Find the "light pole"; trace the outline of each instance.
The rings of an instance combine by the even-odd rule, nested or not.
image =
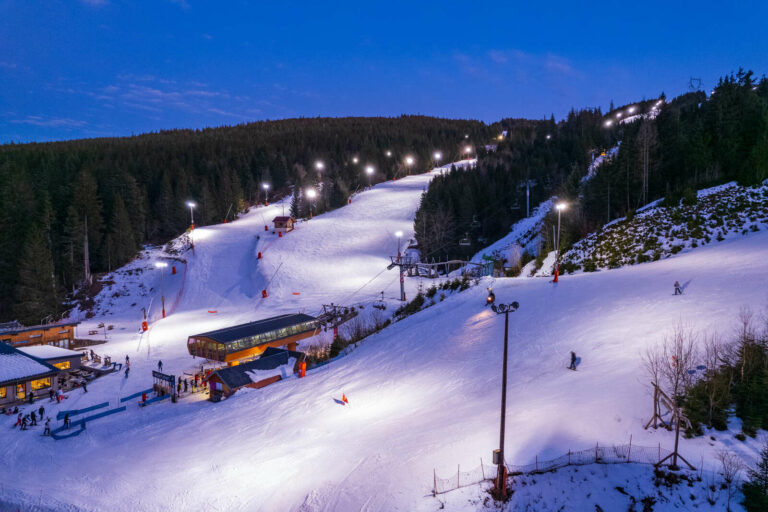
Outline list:
[[[466,157],[469,158],[469,156],[472,152],[472,147],[470,146],[466,146],[464,149],[464,154],[468,156]]]
[[[368,165],[367,167],[366,165],[365,171],[368,177],[369,188],[373,187],[372,186],[372,175],[374,174],[375,170],[373,166],[372,165]]]
[[[388,158],[391,158],[392,156],[392,152],[391,150],[387,150],[386,153],[385,153]]]
[[[263,183],[262,186],[265,192],[265,206],[268,206],[268,193],[270,186],[270,184],[268,183]]]
[[[194,220],[194,208],[196,207],[196,203],[193,201],[188,201],[187,204],[190,210],[191,220],[191,229],[194,229],[195,225]]]
[[[162,318],[166,317],[165,305],[164,286],[164,269],[169,265],[165,262],[155,262],[155,266],[161,270],[161,294],[162,314]]]
[[[352,159],[352,161],[354,164],[358,164],[359,162],[359,158],[356,156],[355,155]]]
[[[408,175],[410,175],[410,170],[415,161],[414,157],[410,156],[407,156],[405,159],[405,163],[407,167],[408,171]]]
[[[492,310],[497,314],[505,314],[505,320],[504,342],[503,357],[502,384],[501,405],[500,438],[498,453],[498,458],[494,457],[494,461],[498,466],[498,470],[496,482],[496,496],[498,500],[502,501],[506,499],[506,467],[504,461],[505,429],[506,407],[507,371],[508,349],[508,337],[509,313],[514,312],[519,308],[519,304],[516,300],[508,304],[495,304],[495,295],[490,287],[486,305],[490,305]]]
[[[403,235],[403,231],[397,231],[396,230],[395,235],[397,237],[398,243],[398,249],[397,253],[398,261],[400,260],[401,252],[401,239]]]
[[[439,162],[442,157],[442,153],[440,151],[436,151],[435,153],[434,151],[433,157],[435,161],[436,167],[439,167]]]
[[[316,170],[317,170],[318,182],[322,181],[321,180],[321,174],[325,167],[324,163],[322,161],[318,160],[316,160],[314,165]]]
[[[315,190],[310,188],[306,192],[308,199],[309,197],[310,203],[310,219],[312,218],[313,214],[313,212],[312,212],[314,200],[317,194]]]
[[[556,205],[556,207],[558,214],[558,218],[557,235],[555,244],[556,256],[554,278],[553,282],[558,283],[559,272],[560,238],[561,216],[561,212],[567,207],[567,203],[561,202]]]

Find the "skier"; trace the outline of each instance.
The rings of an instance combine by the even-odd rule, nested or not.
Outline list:
[[[126,365],[129,365],[130,364],[130,360],[128,355],[125,356],[125,361]]]
[[[65,429],[69,429],[70,427],[70,422],[69,413],[66,413],[64,417],[64,425]]]
[[[49,392],[49,397],[50,401],[54,401],[56,393],[55,393],[53,389],[50,389]]]
[[[39,417],[42,421],[42,419],[44,416],[44,412],[45,410],[43,406],[41,405],[38,411]]]
[[[45,422],[44,431],[43,435],[45,436],[49,436],[51,435],[50,428],[50,421],[51,421],[50,417],[48,417]]]
[[[58,403],[62,403],[61,402],[64,398],[63,392],[60,388],[58,391],[57,399]]]
[[[83,382],[82,386],[84,393],[85,393],[89,392],[87,390],[86,382]]]
[[[34,411],[32,411],[30,415],[30,426],[36,426],[37,424],[37,417]]]
[[[26,416],[24,416],[21,421],[21,430],[27,430],[27,426],[28,420]]]
[[[682,294],[682,290],[678,281],[675,281],[674,286],[674,295],[680,295]]]
[[[141,398],[142,404],[146,403],[147,399],[147,397],[146,393],[142,393],[142,397]]]
[[[187,393],[188,391],[188,383],[186,379],[184,379],[183,383],[184,393]]]
[[[572,351],[570,352],[571,356],[571,362],[569,368],[569,369],[574,370],[576,370],[576,363],[577,357],[574,351]]]
[[[161,360],[159,360],[157,365],[158,369],[158,371],[162,372],[163,365]]]
[[[125,374],[125,378],[128,378],[129,374],[130,367],[128,366],[127,366],[124,373]]]
[[[17,422],[14,425],[14,429],[17,425],[18,426],[20,427],[22,424],[22,416],[24,416],[20,413],[19,413],[17,418]]]
[[[34,394],[30,392],[28,401],[30,405],[34,403]]]

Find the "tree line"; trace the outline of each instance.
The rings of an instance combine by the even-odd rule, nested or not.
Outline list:
[[[734,180],[744,185],[755,185],[768,178],[768,80],[764,77],[757,81],[753,72],[740,70],[721,78],[709,97],[701,91],[686,93],[668,101],[663,92],[658,99],[640,101],[609,110],[605,115],[598,109],[572,111],[563,121],[507,119],[500,122],[500,130],[508,130],[508,134],[495,151],[481,152],[476,172],[455,172],[434,181],[425,195],[416,217],[415,227],[418,243],[427,257],[466,257],[505,235],[513,223],[525,216],[525,181],[536,180],[529,195],[532,206],[554,195],[568,203],[568,211],[562,215],[561,248],[566,251],[571,244],[618,217],[632,216],[639,207],[663,197],[669,206],[677,204],[684,195],[695,195],[695,190]],[[618,144],[620,148],[616,157],[604,162],[592,177],[586,178],[593,157]],[[546,217],[542,232],[542,250],[553,249],[552,227],[558,222],[555,213]]]
[[[264,183],[268,183],[271,197],[284,196],[293,189],[300,198],[307,187],[315,188],[319,194],[312,206],[315,214],[345,204],[349,195],[370,183],[364,166],[373,166],[372,183],[414,172],[424,172],[433,164],[432,153],[439,148],[445,160],[458,157],[463,141],[486,140],[490,128],[478,121],[441,119],[421,116],[404,116],[397,118],[322,118],[269,121],[198,130],[174,130],[129,137],[78,140],[39,144],[6,144],[0,148],[0,320],[16,319],[33,324],[64,311],[62,303],[87,290],[92,274],[106,272],[129,262],[143,245],[163,242],[175,237],[189,227],[188,200],[196,201],[195,221],[199,226],[233,219],[249,205],[265,200]],[[306,204],[298,203],[294,214],[306,215]],[[406,155],[414,157],[412,169],[403,161]],[[317,160],[324,164],[319,173],[315,166]]]

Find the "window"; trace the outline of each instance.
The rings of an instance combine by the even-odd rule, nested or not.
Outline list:
[[[6,398],[7,394],[7,388],[5,387],[0,387],[0,400],[2,400]]]
[[[39,379],[31,381],[31,387],[33,391],[52,387],[51,386],[51,380],[50,376],[45,378]]]
[[[24,383],[20,384],[17,384],[16,389],[16,393],[17,399],[23,400],[26,396],[25,385]]]
[[[68,361],[63,361],[58,363],[54,363],[53,366],[61,370],[66,370],[70,368],[70,362]]]

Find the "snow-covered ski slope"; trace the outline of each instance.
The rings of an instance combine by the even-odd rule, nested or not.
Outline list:
[[[259,390],[243,391],[216,405],[199,396],[182,398],[179,403],[161,402],[143,409],[130,402],[128,411],[94,421],[81,436],[56,442],[31,432],[0,429],[0,441],[5,448],[0,476],[4,484],[1,502],[57,508],[71,506],[86,510],[259,510],[348,511],[436,510],[440,504],[430,496],[433,468],[441,475],[476,466],[497,447],[503,319],[484,307],[487,286],[493,286],[498,301],[520,301],[520,309],[511,316],[506,458],[517,465],[595,445],[621,443],[672,446],[671,434],[641,429],[651,407],[639,356],[644,347],[659,342],[680,320],[701,329],[730,329],[742,304],[766,304],[768,234],[763,231],[649,264],[596,273],[565,276],[557,286],[544,279],[488,279],[374,335],[347,356],[309,373],[305,379],[290,379]],[[378,186],[354,199],[352,205],[302,224],[297,231],[271,244],[254,236],[263,223],[254,214],[231,224],[195,230],[195,256],[189,255],[185,295],[175,314],[153,325],[150,357],[135,335],[118,329],[111,342],[95,349],[120,361],[128,353],[133,363],[130,378],[115,374],[96,380],[87,393],[73,392],[62,408],[85,407],[148,387],[158,357],[176,375],[200,362],[186,356],[185,336],[199,330],[304,307],[311,311],[324,285],[340,295],[377,274],[394,247],[389,232],[408,229],[415,202],[398,215],[392,205],[411,197],[416,202],[429,176],[416,176]],[[687,459],[713,466],[714,449],[722,445],[704,438],[680,442]],[[258,266],[273,268],[287,260],[272,282],[270,297],[262,302],[259,291],[271,275]],[[362,278],[331,267],[338,259],[370,269]],[[341,227],[357,225],[361,215],[369,215],[368,232],[356,235]],[[577,373],[565,370],[570,349],[583,359]],[[752,458],[755,444],[741,444],[730,438],[730,448]],[[672,282],[686,283],[685,295],[672,296]],[[265,257],[253,266],[246,262],[260,246]],[[349,407],[335,403],[343,392],[349,399]],[[61,409],[45,402],[49,416]],[[375,212],[363,207],[369,199]],[[119,322],[119,311],[109,321]]]

